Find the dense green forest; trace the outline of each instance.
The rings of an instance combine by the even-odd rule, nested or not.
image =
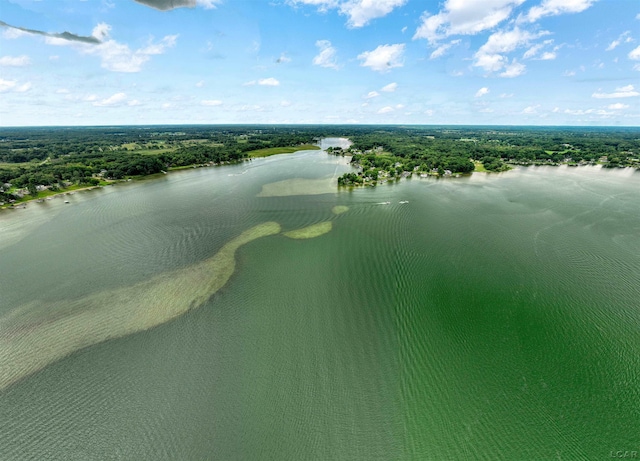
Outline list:
[[[258,152],[261,157],[266,150],[284,147],[307,145],[314,142],[315,136],[306,130],[299,130],[294,127],[283,129],[271,127],[234,127],[172,126],[168,127],[96,127],[62,128],[0,128],[0,203],[42,196],[48,193],[85,186],[95,186],[132,177],[146,176],[188,166],[217,165],[242,161],[252,156],[252,152]]]
[[[339,178],[339,185],[367,184],[413,174],[444,176],[470,173],[474,171],[505,171],[512,164],[578,165],[601,164],[606,167],[640,167],[640,128],[494,127],[382,126],[280,126],[180,126],[0,128],[0,203],[19,201],[74,188],[100,185],[127,178],[150,175],[178,168],[239,162],[252,157],[282,152],[282,148],[309,145],[324,137],[348,137],[353,143],[349,149],[331,149],[331,154],[352,155],[352,163],[358,169]]]
[[[466,174],[475,170],[499,172],[511,169],[510,165],[552,165],[567,164],[571,166],[601,164],[606,167],[631,167],[640,168],[640,128],[572,128],[550,127],[541,128],[525,127],[484,128],[476,127],[378,127],[350,135],[353,144],[346,152],[336,148],[332,153],[353,155],[352,163],[359,167],[357,173],[347,173],[340,178],[339,185],[369,184],[381,180],[413,174],[440,176]]]

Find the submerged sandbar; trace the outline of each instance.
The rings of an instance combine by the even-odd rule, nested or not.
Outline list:
[[[96,293],[79,299],[53,302],[33,302],[15,309],[0,319],[0,330],[4,331],[0,338],[0,390],[58,360],[80,349],[111,339],[146,330],[171,320],[204,303],[229,280],[235,269],[235,253],[239,247],[261,237],[278,234],[282,228],[275,222],[265,222],[247,230],[228,242],[213,256],[195,265],[156,276],[146,281],[115,290]]]
[[[316,237],[327,233],[331,231],[333,226],[331,220],[323,222],[308,226],[303,228],[290,231],[283,233],[286,237],[294,239],[307,239]]]

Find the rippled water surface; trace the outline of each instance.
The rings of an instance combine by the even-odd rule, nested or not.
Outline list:
[[[0,460],[405,459],[606,459],[619,450],[640,450],[640,175],[627,170],[557,167],[521,168],[507,173],[440,180],[415,178],[371,188],[337,191],[335,178],[350,169],[345,160],[316,150],[260,159],[240,165],[190,170],[67,197],[0,213]]]

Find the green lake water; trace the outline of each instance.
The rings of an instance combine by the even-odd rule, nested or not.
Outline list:
[[[504,173],[445,179],[412,179],[367,188],[337,191],[335,178],[351,169],[345,159],[307,150],[225,167],[196,169],[67,196],[0,214],[0,460],[440,460],[453,459],[559,460],[609,459],[619,451],[640,452],[640,172],[589,167],[528,167]],[[323,147],[341,143],[329,138]]]

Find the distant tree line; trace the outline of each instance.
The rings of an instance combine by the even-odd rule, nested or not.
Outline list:
[[[324,137],[348,137],[353,143],[349,149],[331,149],[335,155],[352,155],[352,162],[359,167],[359,172],[345,175],[339,184],[356,184],[417,173],[444,175],[470,173],[475,169],[474,162],[480,162],[488,171],[501,171],[508,168],[508,164],[601,164],[606,167],[640,167],[640,129],[634,128],[490,127],[403,126],[309,126],[301,125],[283,126],[193,126],[0,128],[0,202],[11,200],[16,189],[27,189],[35,194],[39,186],[55,189],[71,185],[95,185],[103,181],[155,174],[168,169],[193,165],[234,163],[250,157],[252,151],[274,147],[287,147],[316,142]]]

